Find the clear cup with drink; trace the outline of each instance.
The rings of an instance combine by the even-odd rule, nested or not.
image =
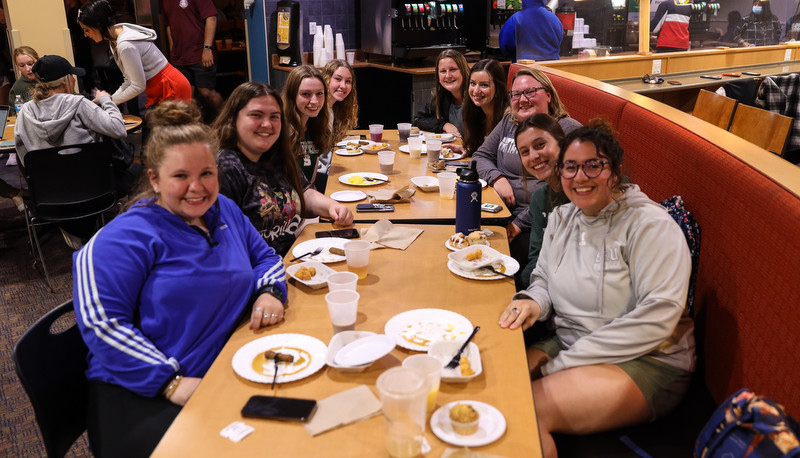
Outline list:
[[[378,156],[381,174],[390,175],[393,171],[393,167],[395,156],[395,152],[391,151],[378,151]]]
[[[427,396],[426,381],[425,377],[412,370],[402,367],[393,367],[382,373],[375,382],[381,400],[383,413],[385,418],[387,450],[390,456],[396,458],[421,457],[425,427],[426,415],[425,405]]]
[[[435,163],[439,160],[442,142],[439,140],[430,140],[430,139],[426,141],[426,148],[429,168]]]
[[[329,275],[327,280],[329,291],[345,290],[356,291],[356,287],[358,278],[357,274],[347,271],[349,272],[337,272]]]
[[[458,175],[453,172],[440,172],[438,176],[440,197],[444,199],[453,199],[454,197],[457,179]]]
[[[384,125],[380,124],[370,124],[369,126],[370,136],[370,140],[374,142],[382,142],[382,137]]]
[[[334,333],[350,330],[355,330],[355,324],[357,316],[358,303],[360,296],[357,292],[349,290],[338,290],[327,293],[325,297],[329,312]]]
[[[398,129],[398,133],[400,142],[407,142],[410,134],[411,128],[411,123],[398,123],[397,127]]]
[[[344,244],[344,249],[348,270],[358,275],[359,280],[364,280],[367,276],[370,252],[370,242],[361,240],[357,241],[349,241]]]
[[[407,357],[403,362],[401,367],[410,369],[425,377],[426,383],[426,391],[427,395],[426,410],[428,413],[432,412],[435,406],[438,395],[441,377],[442,363],[439,359],[429,355],[423,354],[418,354]]]
[[[419,136],[409,137],[407,138],[409,153],[411,159],[418,159],[421,157],[421,153],[423,144],[423,138],[420,134]]]

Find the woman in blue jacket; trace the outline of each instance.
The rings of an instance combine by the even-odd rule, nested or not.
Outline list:
[[[96,456],[148,456],[201,380],[236,326],[247,316],[252,330],[278,323],[284,316],[286,296],[285,274],[282,260],[265,242],[235,204],[220,194],[215,156],[217,142],[210,128],[201,124],[199,108],[185,102],[166,101],[148,112],[148,122],[153,128],[148,141],[146,164],[149,180],[127,210],[102,229],[73,257],[74,299],[78,325],[89,350],[87,376],[89,380],[88,433]]]

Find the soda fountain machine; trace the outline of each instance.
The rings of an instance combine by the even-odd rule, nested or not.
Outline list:
[[[556,9],[555,13],[562,24],[563,31],[564,33],[560,47],[559,55],[563,57],[572,55],[573,49],[573,41],[575,21],[575,10],[570,6],[563,6]]]
[[[468,30],[465,19],[465,2],[455,3],[444,1],[429,1],[417,3],[406,3],[401,0],[370,0],[361,2],[361,34],[362,48],[365,53],[386,55],[401,59],[417,59],[439,54],[442,50],[450,48],[465,52]]]
[[[686,4],[691,4],[692,10],[689,24],[690,42],[701,42],[716,39],[717,34],[709,31],[712,16],[716,16],[720,8],[720,3],[711,3],[703,2],[691,3],[691,0],[687,0]]]

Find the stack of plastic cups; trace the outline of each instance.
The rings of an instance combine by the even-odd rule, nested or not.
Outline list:
[[[323,45],[325,52],[325,60],[321,66],[323,66],[333,59],[334,53],[334,38],[331,26],[327,24],[324,27],[323,41]]]
[[[575,22],[573,40],[573,49],[580,49],[585,47],[584,42],[584,19],[575,17]]]

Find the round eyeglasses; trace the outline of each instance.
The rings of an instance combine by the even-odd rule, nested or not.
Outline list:
[[[531,100],[536,95],[537,91],[546,89],[540,86],[538,87],[530,87],[525,89],[521,91],[509,91],[508,95],[512,101],[516,101],[520,99],[524,95],[526,99]]]
[[[562,178],[573,179],[577,174],[579,169],[582,169],[586,177],[591,178],[596,178],[601,174],[606,164],[609,164],[609,161],[596,159],[590,159],[581,164],[574,161],[567,161],[556,165]]]

